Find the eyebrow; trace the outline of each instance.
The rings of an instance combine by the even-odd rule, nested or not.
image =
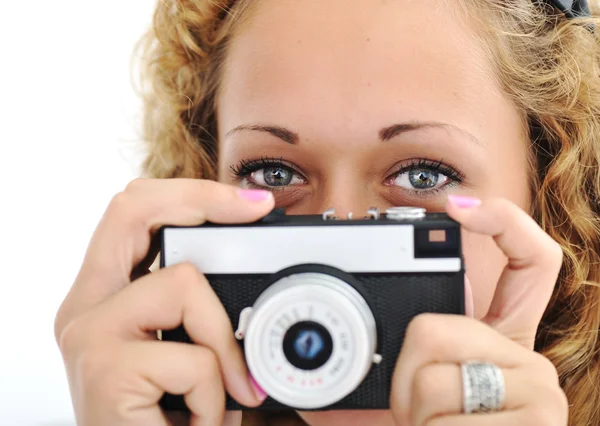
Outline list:
[[[463,129],[447,123],[435,122],[411,122],[409,123],[397,123],[381,129],[378,133],[380,141],[386,142],[402,134],[419,130],[434,129],[452,130],[457,131],[467,137],[470,141],[480,145],[481,143],[475,136]],[[300,139],[298,134],[284,127],[272,125],[261,125],[255,124],[253,125],[240,125],[226,133],[226,137],[241,131],[254,131],[268,133],[285,142],[294,145],[299,143]]]
[[[401,134],[424,129],[439,129],[451,131],[452,130],[456,131],[464,135],[470,141],[481,146],[481,143],[474,135],[459,127],[447,123],[437,122],[413,122],[411,123],[406,123],[394,124],[380,130],[379,135],[380,140],[384,142],[388,141]]]
[[[261,132],[268,133],[280,139],[285,142],[293,145],[298,144],[300,139],[297,133],[280,126],[264,125],[242,125],[236,127],[225,134],[227,137],[235,133],[242,131],[256,131]]]

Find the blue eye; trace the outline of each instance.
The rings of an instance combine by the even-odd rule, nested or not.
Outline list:
[[[303,181],[297,177],[294,171],[285,167],[263,167],[249,174],[250,179],[255,185],[270,187],[283,187],[295,184],[302,183]]]
[[[460,184],[464,182],[464,176],[453,168],[439,161],[433,161],[425,159],[410,160],[409,164],[403,164],[400,169],[390,176],[387,180],[387,185],[396,186],[404,190],[422,195],[432,194],[441,189],[449,185]]]
[[[403,164],[400,169],[386,179],[386,185],[393,186],[424,195],[434,192],[448,185],[463,182],[463,175],[455,169],[440,162],[423,159],[410,160],[409,164]],[[269,189],[282,189],[307,183],[307,181],[294,165],[279,159],[260,158],[256,160],[241,161],[239,165],[232,167],[233,175],[246,185]]]
[[[248,185],[252,185],[261,188],[283,188],[303,184],[306,182],[305,178],[292,166],[279,159],[262,158],[255,160],[242,161],[236,166],[232,166],[232,170],[235,176],[239,178]]]
[[[440,172],[426,168],[414,168],[400,173],[394,179],[393,184],[405,189],[414,190],[425,190],[438,189],[448,182],[449,178]]]

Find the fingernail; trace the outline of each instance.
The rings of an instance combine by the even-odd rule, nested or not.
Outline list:
[[[270,191],[253,189],[239,189],[238,192],[239,196],[244,199],[249,201],[258,202],[265,201],[271,198],[272,194]]]
[[[448,201],[453,205],[459,208],[471,208],[479,206],[481,204],[481,200],[473,197],[454,195],[448,195]]]
[[[249,374],[249,379],[254,389],[254,392],[257,397],[261,402],[265,400],[267,398],[267,394],[266,393],[255,380],[252,375],[253,374]]]

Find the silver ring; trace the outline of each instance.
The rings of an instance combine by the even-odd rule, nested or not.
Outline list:
[[[467,414],[474,413],[484,413],[502,410],[504,402],[505,394],[505,383],[503,374],[500,368],[494,364],[474,361],[461,363],[461,368],[463,387],[463,412]]]

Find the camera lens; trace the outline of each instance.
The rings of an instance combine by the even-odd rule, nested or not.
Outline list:
[[[331,356],[333,349],[333,341],[331,336],[325,327],[318,323],[311,321],[302,321],[291,326],[285,334],[283,341],[283,350],[286,357],[289,362],[296,367],[303,370],[313,370],[317,369],[325,364]]]
[[[331,272],[344,276],[345,280],[322,271],[315,272],[304,266],[298,273],[293,269],[284,273],[262,292],[246,315],[247,326],[244,335],[244,353],[248,367],[254,378],[271,398],[280,403],[296,409],[317,409],[331,405],[353,392],[365,378],[373,363],[376,347],[377,330],[374,316],[362,295],[349,283],[353,278],[335,270]]]

